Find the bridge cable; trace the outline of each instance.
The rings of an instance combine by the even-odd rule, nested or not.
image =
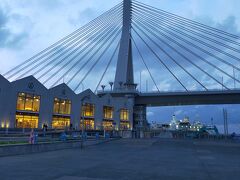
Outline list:
[[[98,40],[102,37],[103,37],[108,33],[106,33],[109,29],[110,31],[113,26],[114,28],[114,23],[111,23],[113,24],[108,27],[102,27],[102,29],[98,32],[94,33],[95,35],[91,37],[90,36],[84,45],[87,45],[82,49],[76,54],[64,64],[56,71],[58,73],[53,75],[55,76],[59,73],[65,68],[67,67],[67,65],[71,63],[77,58],[91,46],[94,46],[94,43],[91,43],[96,41]],[[67,59],[65,58],[63,59],[62,59],[58,65],[62,63]],[[56,67],[51,67],[48,71],[48,72],[54,69]],[[49,78],[42,83],[45,84],[48,80],[52,78],[53,77]],[[41,78],[47,74],[43,73],[41,77]],[[91,50],[92,51],[94,49],[91,49]],[[93,48],[95,47],[91,47]],[[80,60],[81,62],[81,59]]]
[[[219,34],[217,34],[213,32],[209,31],[205,29],[203,29],[191,23],[182,22],[184,21],[178,19],[176,20],[176,18],[168,16],[168,15],[160,13],[161,14],[157,13],[158,15],[167,18],[165,19],[170,18],[173,20],[175,20],[178,22],[176,23],[181,24],[185,26],[189,27],[193,29],[195,29],[201,32],[215,37],[216,38],[223,40],[236,45],[239,46],[240,46],[240,44],[239,42],[238,44],[239,38],[234,38],[238,40],[238,41],[235,41],[231,39],[227,38],[224,35],[224,37]],[[153,15],[154,11],[146,9],[143,10],[146,11],[150,11]],[[133,7],[137,7],[140,8],[140,7],[133,5]],[[156,12],[155,13],[156,15]]]
[[[152,73],[151,73],[149,68],[148,68],[147,64],[144,59],[143,56],[140,51],[139,48],[138,48],[136,43],[133,37],[131,35],[131,38],[135,47],[136,48],[139,55],[140,55],[141,59],[147,70],[156,88],[159,93],[160,91],[155,80],[154,79]]]
[[[95,51],[97,52],[94,52],[91,56],[91,58],[90,56],[82,66],[80,69],[79,68],[77,72],[75,72],[75,74],[68,80],[67,84],[70,84],[73,80],[80,72],[81,70],[82,72],[82,70],[93,58],[101,49],[108,41],[111,37],[110,35],[105,41],[106,42],[102,43],[102,46],[98,47],[99,48]],[[113,30],[112,32],[114,32]],[[91,53],[91,50],[90,51]]]
[[[136,5],[143,7],[143,8],[151,10],[153,12],[163,15],[168,16],[179,21],[179,22],[183,22],[187,24],[191,24],[193,26],[197,27],[201,30],[204,30],[205,34],[207,32],[216,32],[217,37],[222,38],[220,37],[225,38],[223,35],[226,36],[230,37],[228,38],[240,39],[240,37],[236,35],[232,34],[222,30],[217,29],[198,22],[196,21],[191,20],[180,16],[169,12],[167,12],[163,10],[150,6],[137,1],[136,0],[134,4],[133,2],[133,6]],[[235,42],[230,39],[226,38],[225,41],[227,39],[233,42]],[[221,35],[219,35],[220,33]],[[202,29],[203,28],[205,29]]]
[[[119,17],[112,17],[111,19],[110,17],[108,24],[107,23],[106,25],[99,27],[102,28],[97,31],[93,31],[95,32],[90,35],[92,36],[86,36],[84,39],[85,40],[86,40],[81,46],[77,48],[73,51],[67,56],[63,58],[58,62],[58,66],[63,63],[64,61],[65,63],[64,65],[60,65],[62,66],[57,70],[56,71],[58,74],[64,68],[66,68],[66,66],[74,61],[80,55],[92,45],[94,45],[90,42],[95,42],[97,40],[102,36],[103,32],[111,28],[114,25],[110,25],[116,23],[115,21],[121,18]],[[53,66],[48,70],[47,71],[48,73],[57,67],[57,66]],[[40,74],[40,79],[47,75],[47,74],[43,72],[41,76]],[[68,60],[66,59],[72,55],[74,55],[73,57],[67,61]],[[48,81],[46,80],[45,80],[44,83]],[[82,40],[80,41],[83,41],[83,38]],[[75,56],[74,54],[76,52]],[[112,21],[115,20],[114,22]],[[67,62],[65,62],[66,60]],[[56,75],[55,73],[54,75]],[[79,50],[81,51],[78,51]]]
[[[106,52],[107,52],[106,50],[111,46],[116,39],[119,34],[121,33],[121,29],[119,29],[112,40],[111,41],[104,50],[102,54],[100,55],[96,61],[91,67],[81,80],[78,84],[74,89],[74,91],[76,91],[84,80],[85,80],[90,73],[98,63]],[[105,44],[102,46],[100,46],[100,50],[104,45],[106,45],[106,43],[102,43]],[[110,37],[114,36],[113,35],[112,33]],[[89,62],[88,60],[87,62]],[[78,72],[80,72],[79,70]]]
[[[209,90],[199,81],[187,70],[180,64],[166,51],[161,47],[160,48],[159,44],[152,40],[145,32],[141,30],[145,35],[146,36],[148,36],[149,40],[150,38],[152,42],[165,54],[176,64],[186,73],[199,84],[207,91]],[[149,29],[146,28],[146,25],[145,27],[142,23],[141,26],[142,27],[157,38],[160,41],[165,44],[166,44],[164,40],[161,39],[154,33]],[[136,25],[137,27],[139,26],[137,25]],[[139,30],[141,29],[139,28],[138,28]]]
[[[187,35],[187,34],[175,29],[175,28],[167,26],[168,27],[166,28],[173,30],[171,31],[177,32],[184,36],[186,36],[191,39],[205,45],[206,46],[215,50],[216,51],[220,52],[219,53],[227,55],[227,56],[232,58],[238,61],[240,61],[240,58],[237,57],[229,54],[230,53],[227,53],[217,48],[206,43],[191,36]],[[215,58],[223,63],[225,63],[227,65],[232,66],[230,67],[234,66],[233,64],[226,61],[210,52],[200,47],[201,46],[194,45],[195,48],[198,49],[203,52]],[[156,25],[160,24],[149,19],[147,20],[155,23],[153,24],[158,24]],[[237,66],[236,68],[238,70],[240,70]],[[166,27],[166,26],[162,25],[162,27]],[[147,15],[144,16],[148,17]],[[141,16],[143,15],[142,13]],[[187,41],[186,38],[185,40]]]
[[[56,81],[54,83],[52,86],[52,87],[56,85],[63,77],[74,69],[78,63],[82,61],[78,61],[74,63],[67,71],[68,72],[66,72]],[[114,30],[110,30],[112,29],[108,30],[105,34],[107,34],[107,36],[102,36],[101,39],[100,39],[96,42],[99,43],[105,39],[106,39],[105,42],[107,42],[109,38],[106,38],[110,35],[108,34],[115,31]],[[99,47],[93,54],[91,57],[91,58],[89,58],[79,70],[80,71],[84,68],[91,59],[100,49]],[[83,55],[81,59],[84,59],[87,55],[93,51],[93,49],[89,49],[88,52]],[[78,73],[75,73],[67,82],[68,85],[75,77]],[[94,49],[96,47],[95,45]],[[116,27],[115,29],[117,29]],[[102,44],[104,44],[103,42]]]
[[[31,66],[32,66],[36,63],[38,62],[39,58],[38,59],[33,62],[35,63],[32,63],[30,67],[27,66],[27,65],[15,73],[14,75],[18,73],[23,70],[25,70],[23,69],[27,67],[32,69],[33,69],[39,66],[41,64],[45,62],[46,58],[41,61],[42,62],[37,64],[39,65],[35,66],[34,67],[34,68],[31,68]],[[53,57],[62,51],[62,49],[64,49],[66,47],[68,47],[68,45],[66,46],[65,47],[59,50],[53,54],[49,57],[48,56],[49,61],[51,57]],[[19,76],[18,78],[20,78]]]
[[[159,56],[147,43],[139,34],[134,28],[132,28],[133,30],[144,43],[152,52],[157,58],[159,61],[170,73],[179,83],[188,93],[188,90],[184,85],[178,78],[169,68]]]
[[[55,58],[54,60],[50,61],[50,63],[46,64],[49,65],[53,62],[57,60],[63,55],[67,52],[73,49],[71,48],[67,49]],[[82,42],[79,40],[79,36],[77,39],[79,41],[74,41],[76,42],[70,45],[72,46],[69,46],[74,48],[75,47],[80,43]],[[85,32],[84,31],[84,35],[91,34],[92,36],[91,32],[93,32],[97,29],[92,28],[91,31]],[[41,62],[40,62],[31,69],[34,69],[41,65],[43,63]],[[94,26],[98,27],[96,28],[102,27],[98,25],[98,24]],[[62,51],[59,51],[53,54],[55,55],[60,52]],[[112,22],[110,19],[108,22],[107,20],[107,23]],[[85,36],[81,38],[87,39],[86,38],[87,36]],[[18,77],[19,78],[20,78],[24,75],[23,74]],[[41,71],[44,69],[39,70]],[[52,55],[51,57],[53,57]],[[50,60],[50,58],[48,59]],[[96,32],[95,33],[96,35]]]
[[[113,31],[112,28],[114,25],[111,26],[105,29],[106,31],[102,31],[96,38],[92,39],[91,40],[87,45],[86,47],[85,47],[77,54],[71,59],[59,68],[56,74],[55,74],[44,81],[43,84],[47,83],[47,82],[63,70],[66,69],[67,65],[71,63],[74,59],[77,59],[71,67],[67,69],[67,70],[59,79],[59,80],[65,76],[67,74],[73,69],[77,66],[76,65],[83,61],[86,56],[93,52],[96,47],[94,45],[99,43],[105,38],[107,34]],[[85,52],[81,57],[78,56]],[[93,42],[95,43],[92,43]]]
[[[120,39],[119,42],[116,47],[110,59],[109,60],[109,61],[106,68],[105,69],[101,77],[99,82],[98,83],[94,92],[95,93],[96,93],[105,75],[110,66],[110,65],[112,62],[114,58],[117,53],[118,48],[119,50],[120,43]]]
[[[240,83],[240,81],[234,77],[222,70],[222,69],[214,65],[214,64],[208,61],[206,59],[198,55],[199,55],[189,49],[187,47],[184,47],[185,50],[194,55],[203,61],[221,72],[232,79],[238,81]],[[155,27],[149,24],[149,22],[144,21],[144,23],[148,24],[150,26],[152,27],[152,29],[155,29],[155,31],[157,31],[160,34],[165,37],[168,38],[169,36],[168,36],[160,32],[160,31],[155,28],[156,26],[159,27],[160,29],[162,29],[162,27],[158,26],[155,24]],[[195,46],[196,45],[186,40],[184,40],[184,39],[182,40],[183,39],[175,34],[175,33],[169,33],[169,34],[174,34],[174,36],[179,39],[180,39],[185,42],[192,45],[192,46]],[[239,69],[238,67],[236,67],[237,66],[231,65],[231,67],[235,67],[236,69]],[[164,30],[166,32],[167,30]],[[183,47],[183,45],[180,46]],[[142,16],[141,16],[142,17]],[[176,42],[176,41],[175,41]],[[187,42],[186,41],[187,41]]]
[[[167,45],[171,46],[172,49],[175,49],[173,50],[183,58],[193,65],[194,66],[205,74],[206,74],[211,78],[217,82],[218,84],[222,85],[222,83],[215,78],[206,71],[199,66],[193,62],[187,57],[175,48],[174,47],[169,44],[166,43],[166,45]],[[176,41],[170,38],[166,38],[169,40],[169,39],[173,41],[172,42],[176,43],[177,45],[181,47],[182,45]],[[181,48],[185,48],[184,46]]]
[[[120,6],[122,6],[122,3],[120,3],[101,15],[91,21],[80,28],[73,32],[67,36],[61,39],[47,48],[38,53],[32,57],[28,59],[22,63],[16,66],[7,72],[2,75],[6,76],[11,73],[18,69],[27,63],[29,63],[36,58],[42,54],[45,53],[53,48],[56,48],[59,47],[59,43],[61,43],[65,41],[72,36],[78,32],[84,29],[92,24],[96,23],[95,22],[103,17],[108,15],[108,13],[117,8]],[[58,46],[56,47],[55,46]]]
[[[95,47],[95,44],[97,44],[101,42],[101,40],[108,34],[105,32],[110,32],[114,26],[114,25],[111,26],[107,28],[104,28],[104,31],[101,31],[98,36],[92,39],[93,38],[88,39],[91,40],[86,43],[87,45],[73,57],[63,65],[57,70],[57,74],[54,75],[56,75],[62,71],[64,68],[65,70],[68,64],[70,65],[73,62],[75,62],[73,66],[72,64],[72,68],[70,68],[63,74],[65,74],[72,70],[71,69],[75,67],[75,65],[80,63],[84,58],[82,57],[86,57],[89,53],[91,53]],[[48,79],[43,82],[44,84],[49,81],[52,77],[49,77]],[[81,59],[79,56],[84,52],[85,52],[84,55],[81,56]],[[76,59],[77,59],[77,61],[73,61]],[[84,51],[89,50],[86,52]],[[92,43],[93,42],[95,43]]]
[[[143,9],[141,8],[133,8],[135,7],[131,8],[137,13],[142,14],[146,14],[150,20],[150,17],[148,16],[151,16],[151,20],[155,19],[157,21],[162,23],[163,22],[168,25],[170,24],[173,25],[169,27],[177,27],[181,30],[185,30],[186,32],[190,32],[190,33],[212,42],[219,45],[236,52],[239,53],[240,53],[240,50],[224,43],[210,37],[198,32],[198,31],[193,30],[187,26],[184,26],[179,23],[175,21],[170,18],[166,18],[161,16],[155,16],[152,12],[148,11],[141,10]]]
[[[188,58],[177,50],[172,46],[169,43],[168,45],[175,49],[175,52],[179,54],[182,57],[193,65],[206,74],[213,79],[218,83],[221,85],[222,85],[222,83],[212,76],[206,71],[199,66],[193,62]],[[169,40],[173,42],[188,52],[190,51],[190,53],[192,53],[191,50],[190,50],[184,46],[168,36],[166,36],[162,35],[165,37]],[[200,55],[194,54],[196,57],[197,55],[197,57],[202,59],[202,57],[198,56]],[[230,89],[228,88],[227,87],[223,85],[226,89]],[[214,64],[213,67],[218,69],[217,66],[216,68]],[[224,72],[223,70],[224,74],[227,74]],[[237,78],[236,81],[238,81]],[[233,79],[235,79],[234,77]],[[167,46],[167,43],[166,44]]]

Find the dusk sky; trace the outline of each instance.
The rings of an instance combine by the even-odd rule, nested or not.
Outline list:
[[[80,27],[117,4],[121,2],[121,0],[39,0],[0,0],[0,74],[3,74],[18,64],[31,57],[37,53]],[[239,0],[157,0],[138,0],[141,2],[173,13],[223,30],[231,33],[240,35],[240,15],[239,10],[240,4]],[[215,124],[222,124],[223,120],[222,111],[223,107],[227,109],[229,114],[229,119],[231,126],[231,131],[235,131],[240,132],[240,105],[222,105],[220,106],[200,106],[176,107],[148,108],[148,117],[149,121],[169,122],[173,114],[177,114],[177,118],[181,119],[185,116],[189,116],[191,121],[198,120],[202,121],[209,124],[212,117]],[[139,75],[142,70],[142,89],[146,90],[146,80],[148,80],[148,90],[156,90],[149,76],[145,70],[137,66],[135,69],[135,81],[139,84]],[[161,77],[165,80],[158,83],[162,91],[175,90],[179,90],[171,80],[164,73]],[[88,82],[84,82],[85,87],[93,88],[94,83],[94,76],[91,76]],[[114,69],[109,72],[109,73],[104,81],[107,85],[107,82],[113,80]],[[151,67],[152,73],[158,76],[159,68]],[[240,79],[240,73],[238,72],[235,77]],[[136,65],[139,57],[134,58]],[[240,67],[240,63],[235,65]],[[226,83],[232,83],[227,80]],[[239,84],[236,85],[239,89]]]

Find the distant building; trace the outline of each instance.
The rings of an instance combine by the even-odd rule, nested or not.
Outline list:
[[[177,130],[179,127],[180,120],[179,122],[174,114],[172,117],[172,121],[171,119],[169,126],[170,124],[170,130]]]
[[[192,131],[201,132],[205,132],[209,134],[216,135],[214,134],[219,134],[218,131],[217,127],[213,125],[204,125],[199,121],[197,121],[191,124],[190,121],[189,117],[185,116],[183,120],[177,120],[176,116],[174,114],[172,118],[169,125],[171,125],[170,126],[169,130],[178,131]]]
[[[191,125],[190,122],[186,121],[181,121],[180,123],[179,121],[178,128],[176,129],[181,130],[190,130]]]
[[[205,126],[199,121],[195,121],[197,122],[194,122],[191,126],[190,130],[195,131],[199,131]]]
[[[151,124],[151,129],[154,130],[169,130],[170,126],[169,124],[164,124],[156,123],[157,122]]]

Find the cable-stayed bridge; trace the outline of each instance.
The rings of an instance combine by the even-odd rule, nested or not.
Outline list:
[[[61,83],[65,77],[64,82],[76,92],[80,90],[83,83],[87,84],[92,81],[95,86],[93,91],[100,96],[109,93],[113,96],[123,97],[127,96],[133,99],[136,107],[140,107],[140,110],[145,114],[146,106],[189,105],[202,104],[240,104],[240,90],[238,90],[240,82],[239,76],[240,68],[240,37],[180,16],[150,6],[135,0],[122,0],[124,1],[90,22],[24,62],[4,74],[7,79],[14,80],[20,79],[29,75],[33,75],[46,86],[53,87]],[[140,66],[144,67],[153,86],[153,90],[145,93],[138,91],[141,89],[134,79],[136,78],[136,68]],[[176,88],[175,92],[165,92],[165,88],[163,83],[167,78]],[[109,90],[105,89],[104,83],[111,81]],[[108,74],[114,70],[115,72],[115,78]],[[88,79],[91,75],[93,78]]]

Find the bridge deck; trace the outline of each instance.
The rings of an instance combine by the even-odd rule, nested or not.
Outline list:
[[[139,93],[137,97],[136,95],[135,101],[136,106],[137,105],[158,106],[162,106],[193,105],[200,105],[221,104],[240,104],[240,91],[238,90],[233,90],[229,91],[210,91],[204,92],[200,91],[192,92],[179,92],[157,93]]]

